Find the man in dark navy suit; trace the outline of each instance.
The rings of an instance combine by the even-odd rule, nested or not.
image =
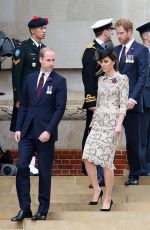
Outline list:
[[[98,84],[98,77],[103,75],[104,73],[102,69],[101,68],[100,62],[96,60],[95,55],[95,54],[98,48],[99,50],[103,49],[108,45],[112,44],[111,40],[112,32],[112,23],[113,19],[112,18],[108,18],[108,19],[99,20],[91,26],[94,32],[96,37],[93,42],[87,45],[83,55],[82,62],[83,67],[82,72],[82,78],[84,86],[85,96],[84,104],[83,105],[83,109],[86,109],[86,124],[83,137],[82,144],[82,151],[84,148],[84,146],[88,135],[90,131],[90,124],[92,120],[93,113],[96,105],[96,101]],[[100,186],[104,186],[104,175],[103,170],[101,166],[97,166],[97,174]],[[83,172],[85,172],[86,174],[84,167],[84,163],[82,163]],[[88,186],[92,188],[92,185]]]
[[[115,24],[115,28],[118,39],[118,41],[122,44],[114,48],[118,57],[119,63],[119,70],[121,74],[126,74],[129,79],[129,91],[128,110],[123,124],[125,129],[126,139],[126,144],[127,152],[129,167],[129,175],[128,179],[125,183],[125,185],[137,185],[138,183],[141,165],[140,164],[139,152],[140,150],[140,117],[143,110],[143,92],[145,84],[148,74],[148,49],[134,40],[132,36],[133,32],[133,24],[130,20],[126,19],[119,19]]]
[[[150,176],[150,22],[148,22],[141,26],[136,29],[140,34],[141,37],[143,41],[143,45],[147,47],[149,51],[149,73],[145,86],[143,96],[143,103],[144,111],[141,116],[141,147],[140,151],[141,167],[141,175],[146,176]]]
[[[39,53],[41,48],[44,48],[45,46],[42,42],[46,35],[46,27],[48,23],[48,19],[36,16],[35,16],[29,21],[28,26],[31,36],[28,40],[23,41],[20,46],[15,49],[13,56],[12,75],[13,97],[14,103],[11,121],[10,127],[10,131],[16,132],[16,123],[19,105],[22,94],[24,83],[28,74],[40,70]],[[32,160],[29,167],[30,167],[30,171],[32,175],[36,175],[38,174],[38,170],[34,167],[35,163],[35,156],[33,156]]]
[[[16,128],[15,139],[18,143],[19,151],[19,158],[17,166],[16,186],[20,209],[19,214],[11,219],[13,221],[20,221],[26,218],[32,217],[32,220],[45,220],[47,215],[50,203],[51,179],[51,171],[54,153],[54,145],[57,138],[57,128],[65,110],[67,97],[66,80],[60,75],[53,71],[55,60],[55,54],[53,50],[44,47],[40,52],[40,56],[41,70],[37,72],[28,75],[25,84],[21,102],[19,108]],[[29,165],[35,150],[38,154],[39,170],[39,194],[38,198],[39,202],[39,207],[37,212],[33,217],[30,207],[31,200],[30,197],[30,174]]]

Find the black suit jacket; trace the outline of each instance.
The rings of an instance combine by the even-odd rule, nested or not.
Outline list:
[[[40,96],[38,98],[36,93],[37,89],[37,81],[39,74],[39,72],[32,73],[27,76],[21,101],[18,112],[16,130],[21,132],[21,138],[25,137],[28,132],[30,128],[31,122],[35,137],[38,138],[43,131],[48,131],[53,137],[55,141],[57,138],[57,127],[62,117],[65,110],[66,105],[67,95],[66,81],[63,77],[56,73],[57,72],[52,71],[41,92]]]

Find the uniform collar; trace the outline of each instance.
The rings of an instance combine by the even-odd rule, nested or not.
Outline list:
[[[41,47],[41,43],[39,43],[36,41],[31,37],[31,39],[38,48],[40,44]]]
[[[101,45],[105,42],[99,39],[100,38],[95,38],[96,42],[100,45]]]

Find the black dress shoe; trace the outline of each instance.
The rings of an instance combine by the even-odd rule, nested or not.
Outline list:
[[[97,201],[91,201],[90,200],[89,205],[97,205],[100,198],[102,199],[103,193],[102,189],[101,191]]]
[[[33,215],[31,219],[34,221],[41,220],[46,220],[47,215],[45,214],[43,214],[39,212],[37,212],[34,216]]]
[[[31,210],[26,211],[20,210],[16,216],[12,218],[11,217],[11,221],[21,221],[25,218],[29,218],[32,217],[32,213]]]
[[[150,176],[150,172],[143,172],[139,175],[144,176]]]
[[[138,185],[138,180],[133,179],[135,180],[131,179],[129,179],[129,180],[125,182],[125,184],[126,186],[131,185]]]
[[[102,211],[106,212],[110,211],[113,203],[112,199],[111,201],[110,206],[108,209],[103,209],[103,208],[99,210]]]

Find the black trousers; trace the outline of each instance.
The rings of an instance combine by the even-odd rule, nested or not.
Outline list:
[[[20,209],[25,210],[29,210],[31,201],[30,194],[30,174],[29,165],[31,161],[34,151],[36,150],[38,154],[38,159],[39,179],[39,194],[38,198],[39,202],[39,206],[38,211],[39,211],[43,214],[47,214],[49,208],[50,202],[51,180],[51,172],[53,160],[54,152],[54,142],[53,140],[43,143],[36,139],[32,138],[24,138],[20,140],[19,145],[19,160],[17,166],[16,186],[18,198],[20,206]]]
[[[143,114],[141,114],[141,127],[140,131],[141,145],[140,152],[141,168],[141,174],[146,174],[150,173],[150,108],[145,108]]]
[[[129,111],[127,111],[127,113],[123,123],[125,130],[126,140],[126,144],[127,154],[129,166],[129,179],[133,179],[138,180],[139,178],[140,170],[141,168],[139,155],[140,151],[140,113],[133,112]]]
[[[93,111],[87,109],[86,112],[86,124],[83,137],[82,142],[82,151],[83,151],[86,140],[91,129],[90,127],[89,127],[92,120],[93,115]],[[103,178],[104,180],[104,176],[103,169],[101,166],[97,166],[97,177],[99,178]],[[83,173],[87,175],[85,167],[84,162],[82,162],[82,169]]]

